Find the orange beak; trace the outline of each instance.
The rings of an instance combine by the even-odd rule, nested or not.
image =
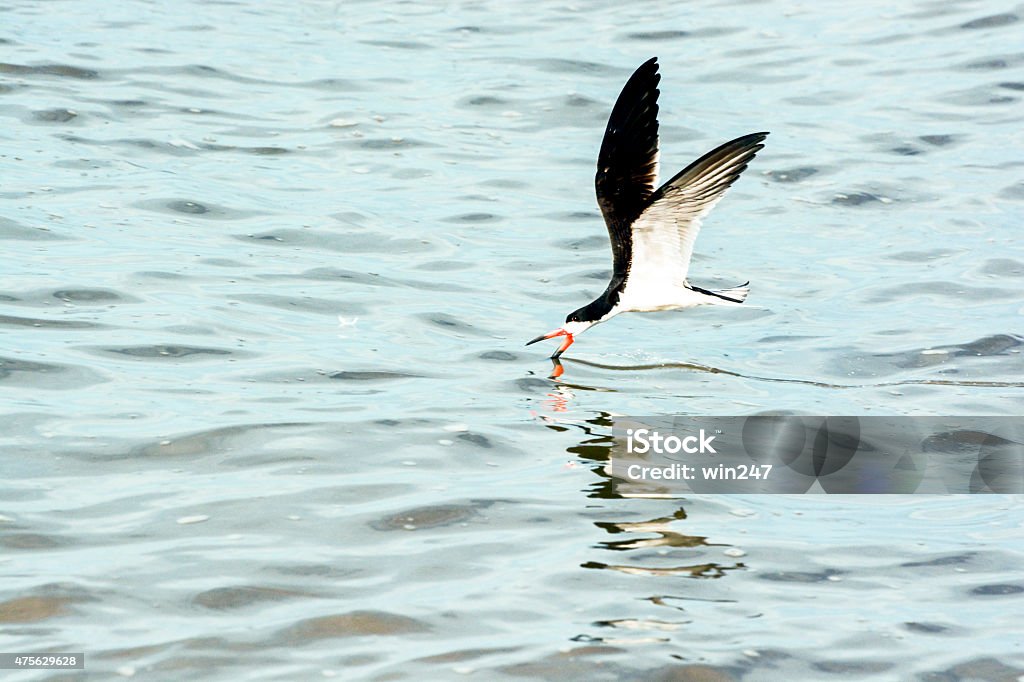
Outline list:
[[[560,328],[545,334],[537,337],[528,342],[526,345],[530,345],[539,341],[560,336],[566,336],[566,339],[551,357],[553,358],[557,358],[574,343],[573,335],[568,333],[565,329]]]

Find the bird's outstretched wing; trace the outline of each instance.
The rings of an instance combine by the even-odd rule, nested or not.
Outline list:
[[[648,204],[656,186],[658,163],[658,98],[659,68],[656,56],[638,67],[623,88],[609,118],[598,159],[598,166],[595,180],[597,199],[607,225],[611,242],[615,275],[625,276],[630,258],[630,226]]]
[[[629,288],[642,290],[684,287],[695,242],[702,220],[746,168],[748,163],[763,146],[767,131],[745,135],[724,144],[695,161],[658,189],[630,226],[631,266],[625,283]]]

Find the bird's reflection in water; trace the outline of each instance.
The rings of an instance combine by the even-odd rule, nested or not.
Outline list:
[[[707,536],[687,534],[679,531],[678,525],[687,520],[686,508],[678,507],[670,514],[640,521],[598,521],[594,525],[605,533],[613,535],[626,534],[626,538],[596,542],[595,546],[606,551],[630,551],[658,549],[661,556],[671,556],[667,549],[703,555],[707,548],[730,546],[726,544],[709,542]],[[573,428],[581,430],[586,436],[576,444],[567,448],[567,454],[595,463],[592,469],[597,478],[586,492],[588,497],[609,500],[625,500],[634,497],[617,492],[614,480],[606,468],[617,442],[612,434],[612,414],[600,412],[588,419],[580,420],[546,419],[548,427],[558,431],[565,431]],[[628,573],[663,574],[669,575],[684,574],[693,577],[722,577],[728,571],[745,567],[740,563],[725,565],[705,562],[673,568],[646,568],[635,566],[620,566],[597,562],[589,562],[583,566],[590,568],[606,568]],[[664,499],[675,499],[674,495]]]
[[[603,549],[617,551],[646,550],[669,547],[683,550],[710,547],[728,547],[720,543],[709,543],[706,536],[688,535],[674,529],[673,524],[686,518],[686,510],[680,507],[672,515],[639,522],[596,522],[596,526],[611,534],[626,533],[646,536],[621,540],[600,542],[596,545]],[[599,562],[588,562],[582,567],[615,570],[626,574],[649,575],[680,575],[697,578],[721,578],[729,571],[744,568],[743,564],[724,565],[716,562],[708,562],[668,567],[648,567],[633,565],[618,565]],[[659,554],[671,556],[663,549]]]
[[[551,392],[547,393],[545,399],[540,402],[546,409],[552,412],[559,413],[567,412],[571,403],[575,396],[571,388],[561,384],[556,384],[553,388]]]
[[[686,528],[695,525],[676,495],[664,495],[662,501],[618,492],[608,466],[618,444],[612,434],[613,416],[607,412],[599,412],[581,420],[548,414],[541,417],[547,427],[560,432],[578,430],[582,437],[566,449],[567,454],[589,465],[595,477],[584,493],[589,500],[586,506],[599,508],[625,520],[593,521],[599,536],[589,541],[595,556],[579,566],[585,569],[610,571],[622,576],[623,581],[644,580],[635,584],[636,593],[620,602],[622,608],[591,624],[598,629],[578,635],[578,641],[610,643],[673,639],[671,632],[691,623],[694,611],[680,606],[684,601],[734,602],[727,598],[709,598],[707,589],[690,590],[682,580],[719,579],[747,568],[741,561],[719,560],[731,545],[712,541],[707,535],[686,533]],[[555,395],[564,398],[573,394],[570,384],[556,379]],[[642,514],[653,506],[661,509],[662,513],[652,517]],[[650,579],[665,583],[663,589],[651,589]],[[623,582],[624,593],[629,596],[631,582]],[[683,620],[677,620],[680,611],[690,614]],[[595,390],[576,385],[575,390]]]
[[[575,398],[575,391],[614,392],[614,389],[604,388],[569,382],[562,378],[565,368],[558,358],[550,358],[552,365],[552,372],[548,378],[552,380],[551,389],[540,403],[549,411],[557,413],[563,413],[569,410]],[[557,423],[561,420],[541,416],[541,418],[550,423]]]
[[[596,526],[611,534],[626,533],[640,533],[655,534],[659,537],[611,541],[597,543],[600,548],[622,551],[645,548],[654,548],[663,546],[688,548],[711,545],[706,542],[707,537],[685,535],[677,532],[670,527],[674,522],[684,520],[687,516],[685,510],[681,507],[671,516],[656,518],[648,521],[632,522],[596,522]]]
[[[587,562],[581,565],[584,568],[614,570],[622,573],[634,575],[665,576],[680,576],[696,578],[720,578],[725,576],[727,571],[741,569],[745,567],[742,562],[728,567],[715,562],[699,564],[667,567],[653,567],[634,565],[617,565],[598,562]]]

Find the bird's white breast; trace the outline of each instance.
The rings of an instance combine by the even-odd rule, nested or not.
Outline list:
[[[657,277],[645,277],[641,275],[637,277],[630,276],[627,280],[624,288],[620,294],[619,304],[615,307],[621,312],[646,312],[693,307],[705,303],[706,297],[684,286],[680,286]]]

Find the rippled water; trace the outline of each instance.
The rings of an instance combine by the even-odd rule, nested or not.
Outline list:
[[[1020,497],[719,497],[626,500],[611,493],[605,472],[612,414],[744,414],[778,408],[828,414],[1020,414],[1024,403],[1021,212],[1024,202],[1024,9],[995,3],[532,3],[529,9],[486,0],[448,3],[9,3],[0,13],[0,383],[4,479],[0,492],[0,650],[84,651],[95,677],[239,679],[840,679],[1005,680],[1021,675],[1024,533]],[[631,69],[655,53],[662,63],[662,166],[667,174],[732,136],[770,129],[768,146],[705,224],[690,277],[704,286],[753,281],[748,307],[622,317],[579,338],[556,381],[544,347],[521,345],[603,290],[610,266],[606,235],[592,195],[594,161],[609,108]]]

